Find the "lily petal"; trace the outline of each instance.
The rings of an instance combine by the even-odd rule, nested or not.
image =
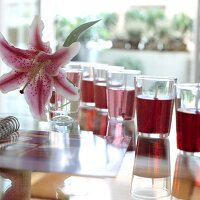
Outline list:
[[[51,54],[40,53],[40,55],[38,55],[37,61],[40,63],[44,63],[44,61],[48,60],[52,61],[46,65],[45,68],[46,73],[50,74],[50,75],[54,76],[58,74],[59,68],[70,62],[71,59],[79,52],[80,48],[80,43],[78,42],[76,42],[74,43],[68,47],[63,47],[59,49],[53,54],[49,55]]]
[[[33,48],[37,50],[46,52],[47,53],[51,53],[52,51],[50,47],[50,46],[49,42],[43,42],[42,39],[42,32],[44,28],[44,24],[41,20],[39,16],[35,16],[35,17],[30,27],[29,32],[29,44],[30,48]]]
[[[7,92],[20,88],[24,83],[25,85],[25,83],[27,79],[27,73],[23,72],[19,72],[12,70],[12,71],[8,73],[1,76],[0,79],[0,89],[3,93],[7,93]]]
[[[10,67],[19,71],[27,71],[31,68],[33,64],[34,58],[38,53],[38,51],[32,50],[24,50],[17,48],[16,48],[8,43],[5,39],[1,33],[0,34],[0,55],[3,61]]]
[[[55,88],[58,93],[69,100],[75,100],[79,99],[79,89],[70,82],[67,80],[66,76],[66,72],[64,70],[60,69],[58,75],[54,77],[53,76],[54,84]]]
[[[39,75],[27,86],[24,92],[24,95],[27,102],[29,106],[31,112],[33,116],[34,117],[39,120],[43,120],[47,117],[45,115],[46,111],[45,107],[49,101],[52,93],[52,87],[53,81],[51,77],[45,74],[42,75],[44,76]]]

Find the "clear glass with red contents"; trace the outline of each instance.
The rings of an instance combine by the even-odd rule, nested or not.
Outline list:
[[[175,88],[176,78],[172,77],[156,76],[137,76],[136,93],[136,112],[137,122],[138,134],[149,137],[154,137],[159,138],[166,137],[170,134],[173,109],[174,105],[175,93]]]
[[[107,81],[106,85],[107,91],[107,97],[108,115],[109,119],[121,121],[126,120],[131,120],[134,118],[135,106],[135,80],[136,76],[140,75],[142,71],[138,70],[129,70],[125,69],[119,70],[112,70],[112,69],[107,71]]]
[[[178,149],[186,153],[197,155],[199,156],[200,154],[200,84],[198,83],[184,83],[180,84],[177,84],[176,87],[176,127],[177,147]]]
[[[125,68],[122,66],[115,66],[104,64],[101,65],[96,66],[93,68],[94,78],[94,93],[95,109],[100,112],[108,112],[107,105],[107,100],[106,83],[106,74],[108,70],[120,70]]]
[[[57,93],[56,89],[53,89],[52,94],[49,105],[48,106],[48,116],[50,124],[52,130],[59,131],[63,132],[68,131],[69,127],[73,125],[74,122],[78,123],[78,116],[80,104],[80,96],[78,99],[74,100],[69,100]],[[79,92],[81,93],[81,91],[82,69],[80,63],[76,62],[71,62],[63,68],[66,74],[66,79],[67,79],[71,82],[77,87],[79,88]]]
[[[81,106],[84,107],[92,106],[93,107],[95,106],[94,97],[94,79],[93,68],[95,67],[96,63],[82,62],[81,65],[82,70],[83,74],[82,73],[81,90]]]

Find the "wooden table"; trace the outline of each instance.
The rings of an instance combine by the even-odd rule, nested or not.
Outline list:
[[[56,170],[56,164],[52,162],[53,167],[48,166],[46,171],[42,163],[45,159],[39,154],[34,154],[35,158],[35,162],[41,161],[38,166],[34,163],[27,164],[28,160],[23,160],[24,166],[19,161],[19,156],[15,158],[6,165],[6,156],[4,161],[0,159],[0,183],[1,187],[0,198],[5,200],[48,199],[55,199],[62,196],[63,191],[65,194],[65,199],[82,199],[86,200],[97,199],[111,200],[132,199],[142,199],[131,196],[131,189],[138,188],[145,191],[145,181],[150,178],[152,183],[160,178],[160,185],[164,183],[168,184],[167,196],[162,199],[185,199],[196,200],[200,199],[200,159],[197,157],[180,154],[176,147],[175,124],[175,119],[173,119],[172,127],[170,135],[168,139],[154,139],[138,138],[134,122],[128,122],[115,124],[109,123],[105,114],[95,113],[93,109],[82,109],[80,115],[80,124],[81,134],[91,136],[93,143],[93,149],[99,150],[104,148],[97,146],[95,147],[93,139],[102,140],[99,144],[104,145],[109,141],[104,138],[105,133],[109,133],[109,137],[113,140],[108,144],[112,146],[109,152],[110,158],[120,156],[116,153],[121,151],[122,155],[120,162],[112,173],[106,173],[106,168],[98,174],[98,170],[94,167],[86,171],[76,170],[76,164],[71,166],[72,170],[69,174],[65,172],[66,168],[62,168],[62,161]],[[44,133],[48,132],[49,128],[48,123],[44,122],[36,122],[28,113],[24,118],[24,113],[20,113],[13,109],[13,115],[19,118],[21,125],[20,131],[21,138],[28,137],[32,138],[31,134]],[[49,140],[42,144],[48,146],[48,150],[52,148],[57,149],[53,153],[55,160],[59,158],[54,153],[56,152],[60,157],[59,148],[59,143],[52,143],[51,147],[47,145]],[[132,137],[127,151],[125,151],[127,146],[121,146],[120,136]],[[93,160],[104,159],[103,154],[93,154],[94,158]],[[10,111],[2,107],[2,116],[11,115]],[[9,148],[14,148],[13,143],[1,152],[2,157]],[[25,159],[27,151],[17,152]],[[23,143],[22,148],[26,148],[26,138]],[[83,164],[91,161],[86,159]],[[64,159],[63,165],[66,166],[66,160]],[[27,155],[32,155],[30,150]],[[32,150],[38,148],[33,146]],[[1,108],[2,102],[0,102],[0,110]]]

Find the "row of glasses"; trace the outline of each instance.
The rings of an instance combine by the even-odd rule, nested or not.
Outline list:
[[[164,151],[162,156],[167,156],[167,159],[160,159],[159,153],[162,154],[162,147],[157,149],[157,143],[154,147],[155,138],[159,138],[164,147],[168,142],[165,138],[169,136],[171,125],[173,109],[175,102],[176,118],[177,147],[184,152],[200,152],[199,142],[200,140],[200,133],[199,124],[200,120],[199,109],[200,87],[199,83],[189,84],[177,84],[177,79],[173,77],[167,77],[149,76],[141,75],[141,72],[136,70],[128,70],[121,68],[115,68],[108,65],[103,65],[88,63],[83,63],[78,65],[81,71],[80,86],[80,100],[75,108],[80,108],[79,104],[81,100],[81,107],[87,107],[92,106],[98,111],[108,112],[109,121],[106,134],[111,135],[113,132],[112,124],[116,124],[111,120],[121,122],[133,120],[136,110],[136,118],[139,137],[137,145],[142,144],[142,141],[148,141],[149,147],[144,146],[140,151],[136,148],[136,153],[131,192],[133,196],[146,196],[150,197],[155,195],[168,196],[170,192],[170,172],[163,167],[168,166],[168,155]],[[154,166],[149,166],[149,171],[146,170],[146,164],[153,162],[142,158],[146,156],[145,148],[151,149],[155,154],[159,156],[155,164],[160,163],[162,168],[158,168],[156,172]],[[136,184],[138,181],[144,183],[144,180],[147,180],[147,190],[140,192],[141,187]],[[75,80],[67,76],[67,68],[66,73],[67,78],[75,84]],[[61,101],[59,96],[58,101],[51,101],[52,104]],[[115,140],[116,145],[122,140]],[[153,179],[151,176],[151,172],[154,172]],[[65,99],[63,105],[68,104]],[[70,111],[66,112],[69,118]],[[59,108],[63,106],[57,106],[56,112]],[[111,127],[112,133],[108,133]],[[164,184],[160,189],[160,183]],[[141,154],[142,161],[138,156]],[[68,73],[72,73],[72,68]],[[123,126],[117,126],[118,129]],[[70,109],[74,106],[69,106]]]
[[[102,64],[87,64],[83,66],[83,72],[81,92],[81,107],[89,107],[93,106],[97,110],[101,112],[107,112],[109,119],[118,120],[128,120],[133,119],[134,115],[135,82],[136,76],[141,74],[141,70],[128,70],[121,66],[117,66]]]
[[[49,118],[52,126],[64,127],[63,133],[67,126],[78,120],[78,115],[80,106],[92,106],[99,111],[107,112],[110,120],[124,121],[125,120],[133,120],[136,112],[136,118],[138,134],[147,137],[157,137],[161,138],[169,136],[171,125],[174,102],[175,102],[176,118],[177,145],[178,149],[188,152],[200,152],[199,142],[200,134],[200,129],[197,127],[200,122],[199,112],[200,108],[199,102],[200,96],[200,83],[191,83],[177,84],[177,79],[174,77],[153,76],[141,75],[141,71],[137,70],[128,70],[121,66],[113,66],[105,64],[81,62],[72,62],[63,68],[66,73],[66,78],[69,80],[80,89],[80,99],[74,101],[70,101],[59,95],[54,88],[49,105]]]
[[[116,66],[109,66],[109,69],[107,64],[96,63],[84,62],[71,62],[63,68],[66,74],[66,78],[74,85],[79,88],[80,94],[80,98],[75,101],[71,100],[68,100],[57,93],[56,89],[54,87],[48,108],[48,117],[50,124],[51,130],[57,131],[65,133],[72,129],[74,122],[78,123],[79,119],[79,107],[94,107],[96,103],[100,110],[104,109],[107,110],[107,105],[105,85],[106,71],[111,68],[120,69],[124,67]]]
[[[112,140],[114,145],[123,145],[122,142],[125,138],[130,138],[130,144],[127,150],[134,149],[135,145],[135,135],[134,122],[133,120],[135,112],[135,105],[134,101],[135,97],[135,90],[136,76],[141,74],[141,70],[130,70],[126,69],[122,66],[109,66],[106,68],[98,67],[94,68],[94,90],[95,110],[96,116],[102,116],[105,120],[105,114],[107,117],[107,123],[103,129],[103,133]],[[94,130],[94,134],[103,134],[98,131]],[[94,128],[98,127],[96,123]]]
[[[176,78],[170,77],[138,76],[136,83],[136,114],[138,133],[139,134],[135,154],[135,160],[131,188],[131,195],[137,199],[150,199],[161,198],[170,196],[170,183],[169,179],[170,171],[163,171],[167,174],[161,173],[157,178],[157,172],[159,172],[158,164],[159,164],[158,160],[154,159],[152,161],[147,159],[152,158],[151,154],[158,149],[154,157],[158,157],[161,158],[160,153],[162,153],[162,146],[154,146],[154,142],[158,141],[162,142],[167,141],[170,132],[172,117],[172,113],[175,104],[176,132],[176,139],[177,149],[179,150],[179,154],[185,161],[185,158],[189,158],[189,160],[195,160],[198,167],[200,163],[198,157],[200,154],[200,98],[200,83],[177,83]],[[192,184],[189,179],[191,175],[184,171],[179,171],[176,167],[172,191],[173,199],[185,198],[189,200],[189,196],[194,196],[195,199],[198,196],[199,188],[193,187],[195,175],[192,176]],[[168,164],[161,159],[160,166],[164,169]],[[147,141],[148,145],[141,146],[141,141]],[[147,158],[144,153],[146,148],[149,158]],[[193,168],[192,173],[196,174],[196,169]],[[138,162],[138,154],[142,155]],[[148,164],[150,164],[150,168],[147,168]],[[138,186],[141,183],[143,186]],[[138,149],[140,145],[142,148]]]
[[[200,149],[200,127],[199,129],[200,121],[200,83],[177,83],[177,79],[172,77],[164,77],[142,76],[137,76],[136,109],[138,134],[147,137],[156,137],[161,138],[168,137],[170,133],[172,117],[173,110],[175,103],[176,129],[176,136],[177,148],[185,153],[191,153],[195,155],[199,155]]]
[[[95,63],[85,62],[71,62],[62,68],[65,71],[66,77],[72,84],[79,88],[79,96],[80,98],[75,101],[72,100],[68,100],[57,93],[56,89],[53,89],[52,96],[50,100],[50,102],[48,106],[49,115],[48,117],[50,122],[50,126],[51,130],[65,133],[71,131],[74,125],[78,125],[79,119],[79,112],[80,106],[83,107],[92,107],[95,105],[94,98],[94,79],[93,72],[95,67],[106,66],[106,64]]]
[[[136,76],[141,74],[141,71],[137,70],[128,70],[123,66],[118,66],[102,64],[91,64],[89,65],[85,65],[83,70],[82,87],[81,91],[82,95],[81,102],[81,108],[80,117],[82,118],[85,110],[87,110],[87,114],[90,113],[90,116],[94,115],[95,119],[90,118],[87,124],[87,130],[92,130],[94,134],[108,136],[115,139],[115,142],[120,142],[123,137],[127,136],[123,131],[127,124],[134,125],[133,121],[134,113],[135,84],[135,80]],[[128,135],[131,139],[130,146],[134,146],[134,133]],[[86,124],[80,123],[80,128],[85,128]],[[116,128],[112,128],[116,126],[119,131],[117,129],[117,135],[113,133]],[[100,117],[103,123],[99,123]],[[94,98],[91,98],[91,95],[94,96]]]

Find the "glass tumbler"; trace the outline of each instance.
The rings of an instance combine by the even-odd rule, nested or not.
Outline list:
[[[48,104],[49,117],[50,125],[52,130],[60,131],[63,132],[67,130],[74,122],[78,123],[78,118],[80,103],[80,96],[78,99],[74,100],[69,100],[62,96],[56,92],[56,89],[53,89],[52,94],[49,105]],[[81,91],[81,87],[80,89],[82,77],[82,70],[80,65],[78,64],[73,64],[69,63],[64,69],[66,76],[67,79],[74,85],[79,88],[80,93]]]
[[[94,80],[94,93],[95,109],[100,112],[108,112],[107,105],[107,100],[106,83],[106,74],[108,70],[120,70],[125,68],[121,66],[115,66],[104,64],[100,64],[102,65],[98,65],[93,68]]]
[[[83,72],[82,76],[81,87],[81,106],[86,107],[90,106],[94,107],[95,106],[94,97],[94,77],[93,72],[94,64],[85,62],[87,63],[81,63],[82,72]]]
[[[200,155],[200,84],[198,83],[183,83],[181,84],[177,84],[176,87],[176,105],[175,103],[176,111],[176,127],[177,147],[178,149],[186,153],[190,153],[195,155]]]
[[[137,120],[138,134],[149,137],[155,137],[159,138],[166,137],[170,134],[171,124],[175,94],[175,88],[176,78],[172,77],[154,76],[137,76],[136,97],[136,112]]]
[[[109,119],[116,120],[132,120],[134,116],[135,108],[135,84],[136,76],[141,74],[141,71],[137,70],[125,70],[127,69],[119,70],[112,70],[112,69],[107,71],[107,85],[106,83],[107,89],[107,97],[108,115]]]

